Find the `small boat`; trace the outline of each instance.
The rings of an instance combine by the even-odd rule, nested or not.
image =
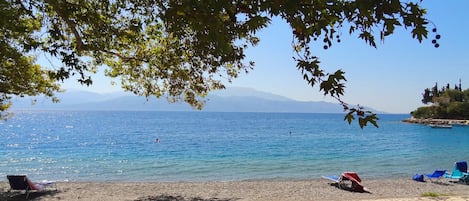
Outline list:
[[[448,124],[431,124],[427,125],[430,126],[432,128],[452,128],[452,125]]]

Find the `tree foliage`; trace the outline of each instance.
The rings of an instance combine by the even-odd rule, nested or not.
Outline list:
[[[26,95],[33,96],[41,94],[52,97],[54,92],[59,91],[59,85],[54,82],[48,75],[49,71],[44,69],[35,62],[35,57],[31,52],[35,50],[38,46],[38,38],[37,31],[41,29],[41,23],[34,16],[30,15],[26,9],[23,9],[18,5],[11,2],[0,1],[0,119],[7,117],[9,113],[7,111],[11,104],[9,100],[14,96],[22,97]]]
[[[427,103],[433,103],[433,105],[425,107],[420,107],[411,113],[413,117],[422,119],[429,118],[452,119],[469,119],[469,89],[462,91],[461,84],[455,85],[454,89],[451,89],[449,84],[439,90],[438,88],[438,84],[436,83],[432,90],[428,88],[424,90],[422,102],[426,104]]]
[[[383,40],[394,32],[397,26],[410,30],[412,37],[420,41],[428,37],[429,20],[425,18],[426,10],[419,5],[420,1],[401,2],[397,0],[383,0],[375,1],[367,0],[345,1],[341,0],[321,1],[293,1],[281,0],[267,1],[251,0],[216,1],[178,0],[104,0],[100,1],[82,0],[26,0],[22,1],[0,0],[0,32],[2,51],[0,60],[2,84],[0,102],[3,109],[7,108],[12,95],[33,95],[42,94],[53,97],[53,92],[59,90],[57,82],[78,74],[80,83],[87,85],[92,84],[91,74],[98,68],[106,67],[106,75],[120,79],[123,88],[136,94],[146,96],[167,97],[169,101],[184,101],[199,109],[203,106],[207,93],[212,90],[224,88],[223,80],[230,81],[244,72],[249,72],[254,66],[254,61],[244,61],[246,48],[256,45],[260,39],[255,36],[258,31],[268,26],[273,17],[280,17],[292,27],[293,49],[298,53],[294,57],[305,81],[313,87],[318,86],[321,92],[337,99],[348,113],[345,119],[350,122],[357,116],[362,127],[369,122],[376,126],[377,116],[358,107],[351,107],[340,99],[344,94],[346,80],[344,71],[326,72],[321,68],[319,59],[312,54],[311,44],[315,42],[324,43],[325,50],[340,40],[342,33],[355,34],[372,47],[376,47],[376,40]],[[38,66],[35,59],[38,53],[60,61],[60,66]],[[20,83],[22,79],[29,81],[32,85],[8,90],[5,79]],[[14,71],[35,72],[29,75],[21,75],[13,77],[8,72]],[[433,43],[437,47],[440,36],[436,33]],[[17,64],[24,65],[20,69]]]
[[[454,89],[451,89],[449,83],[444,87],[440,89],[438,89],[438,83],[435,83],[434,87],[431,88],[433,89],[426,88],[422,94],[422,103],[426,104],[431,103],[436,103],[438,104],[452,102],[463,102],[464,97],[464,93],[462,92],[461,81],[460,79],[459,85],[455,85]]]

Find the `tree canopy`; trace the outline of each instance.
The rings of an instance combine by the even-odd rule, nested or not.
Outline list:
[[[258,31],[268,26],[273,17],[280,17],[292,27],[292,45],[297,54],[294,59],[307,84],[319,87],[320,92],[335,98],[341,103],[347,113],[345,118],[349,123],[358,117],[360,127],[370,123],[376,126],[377,115],[358,107],[352,107],[342,101],[346,80],[344,71],[326,72],[321,68],[319,59],[313,55],[310,45],[315,42],[324,44],[324,50],[341,40],[342,33],[355,34],[372,47],[376,47],[376,40],[383,40],[394,32],[396,27],[403,27],[411,31],[411,36],[420,42],[427,37],[431,29],[434,34],[433,42],[437,48],[439,36],[434,26],[429,28],[430,21],[425,18],[426,10],[420,6],[421,1],[373,0],[288,1],[284,0],[265,1],[255,0],[210,1],[188,0],[104,0],[100,1],[86,0],[0,0],[0,105],[0,116],[5,117],[12,96],[43,95],[54,97],[54,92],[60,91],[60,82],[78,74],[81,84],[92,85],[92,74],[99,68],[106,68],[105,75],[119,79],[123,88],[138,95],[147,96],[165,97],[170,101],[184,101],[198,109],[202,108],[208,91],[224,88],[223,80],[229,81],[254,68],[254,61],[245,61],[245,50],[257,44],[260,39],[255,36]],[[39,55],[60,61],[59,66],[36,63]]]
[[[454,89],[451,88],[449,83],[445,86],[440,89],[438,87],[438,83],[435,83],[434,87],[425,89],[423,95],[422,103],[427,104],[431,103],[431,106],[420,107],[411,113],[414,118],[425,119],[429,118],[448,119],[469,119],[469,89],[462,90],[461,82],[460,80],[459,85],[454,85]]]

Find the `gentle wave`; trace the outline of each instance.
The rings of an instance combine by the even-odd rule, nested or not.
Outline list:
[[[338,174],[344,171],[357,171],[364,177],[409,177],[416,173],[430,172],[438,168],[451,170],[455,161],[469,159],[469,147],[465,142],[469,141],[469,127],[455,127],[451,129],[433,129],[422,125],[408,124],[400,122],[409,115],[380,115],[380,128],[368,127],[361,129],[355,124],[349,125],[343,121],[343,114],[241,113],[175,112],[102,112],[36,111],[34,112],[16,112],[15,117],[0,124],[0,176],[11,174],[27,174],[34,178],[77,181],[192,181],[225,180],[276,179],[301,179],[318,178],[322,175]]]

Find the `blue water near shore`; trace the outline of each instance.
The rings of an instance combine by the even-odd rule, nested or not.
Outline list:
[[[410,116],[384,114],[380,115],[379,128],[371,126],[361,129],[354,123],[350,125],[343,121],[343,114],[234,113],[182,112],[132,112],[37,111],[33,112],[16,112],[14,118],[0,124],[0,175],[3,179],[8,174],[27,174],[31,177],[39,179],[81,181],[221,181],[263,179],[313,179],[325,175],[338,174],[344,171],[356,171],[364,178],[383,178],[410,177],[416,173],[428,173],[438,168],[451,170],[454,162],[460,160],[469,160],[469,127],[454,127],[450,129],[435,129],[422,125],[408,124],[400,121]],[[155,139],[161,140],[156,144]]]

